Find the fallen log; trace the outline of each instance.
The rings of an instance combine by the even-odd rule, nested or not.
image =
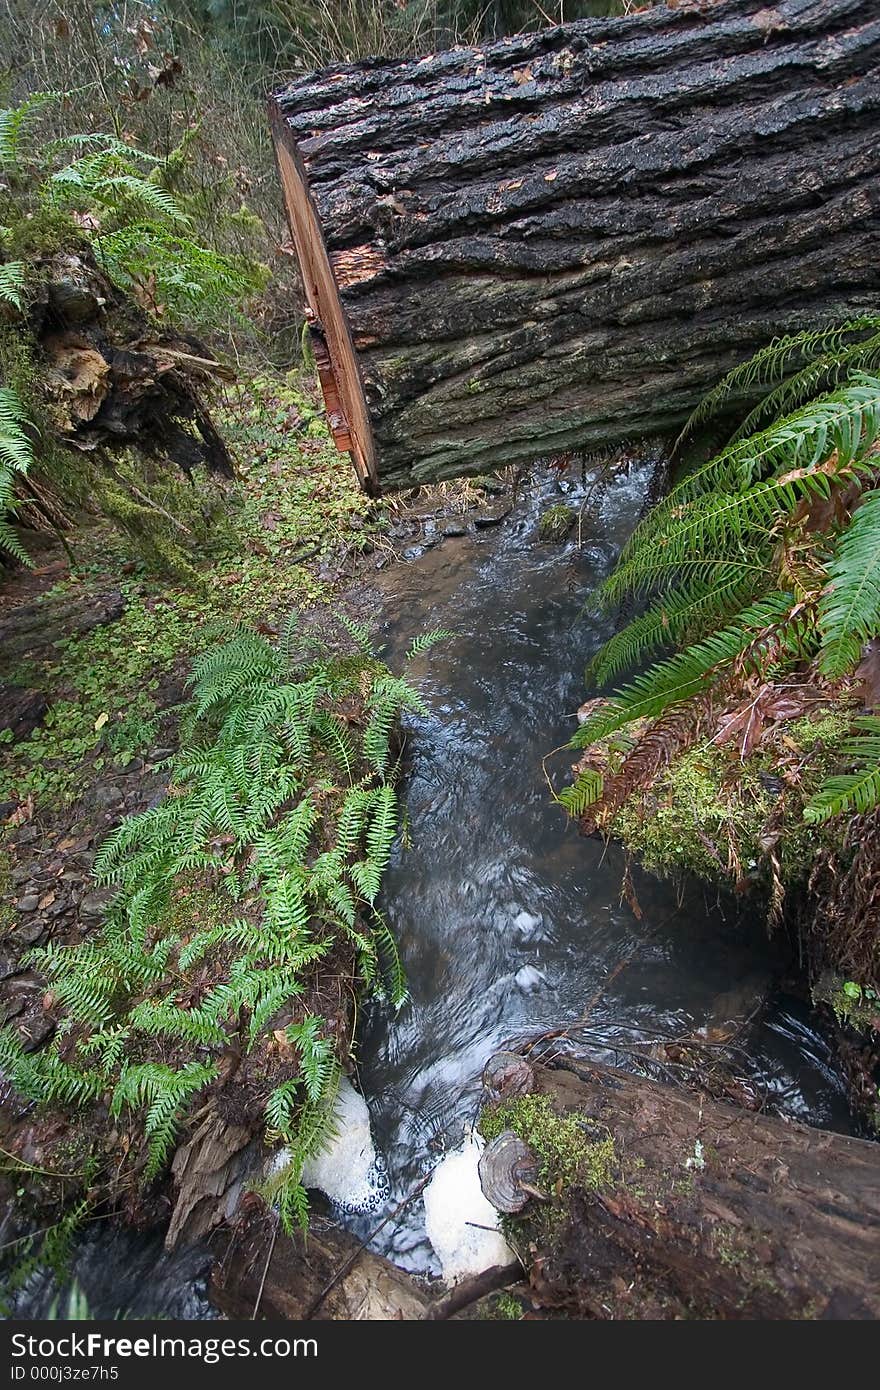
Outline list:
[[[414,61],[371,61],[332,68],[293,83],[271,101],[271,119],[287,212],[302,271],[329,422],[340,450],[349,450],[365,489],[375,492],[675,431],[718,375],[779,333],[815,327],[875,306],[880,280],[880,15],[872,0],[731,0],[716,5],[657,9],[624,18],[583,21]]]
[[[548,1096],[556,1116],[577,1115],[586,1133],[610,1136],[614,1144],[614,1169],[598,1183],[580,1182],[554,1197],[566,1210],[546,1220],[547,1204],[533,1201],[514,1222],[510,1239],[528,1262],[535,1307],[574,1317],[623,1318],[876,1318],[880,1313],[880,1145],[764,1116],[602,1066],[565,1060],[554,1069],[535,1065],[533,1094]]]
[[[277,1217],[253,1198],[247,1200],[232,1233],[214,1237],[216,1249],[225,1241],[211,1275],[211,1299],[226,1316],[234,1319],[315,1320],[364,1320],[421,1319],[429,1303],[414,1281],[384,1258],[363,1248],[355,1236],[320,1217],[312,1217],[308,1236],[290,1237],[278,1230]]]

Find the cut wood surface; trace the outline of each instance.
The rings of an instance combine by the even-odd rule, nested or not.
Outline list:
[[[332,68],[297,81],[272,99],[272,119],[287,208],[309,300],[331,425],[340,448],[350,450],[367,489],[394,489],[572,450],[586,450],[674,431],[721,373],[777,334],[818,325],[875,305],[880,279],[880,10],[873,0],[733,0],[718,5],[656,9],[626,18],[583,21],[415,61],[373,61]]]

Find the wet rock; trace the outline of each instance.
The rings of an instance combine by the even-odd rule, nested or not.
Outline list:
[[[18,952],[7,945],[0,953],[0,981],[4,981],[15,977],[23,973],[25,967],[21,964]]]
[[[37,1050],[49,1040],[56,1030],[56,1026],[51,1017],[41,1012],[30,1017],[18,1028],[24,1052],[32,1052]]]
[[[545,982],[545,978],[542,972],[532,965],[523,965],[513,978],[516,986],[526,994],[535,993]]]
[[[467,532],[467,528],[461,524],[455,523],[449,523],[442,528],[442,535],[447,538],[460,538],[466,536]]]
[[[87,893],[80,902],[79,907],[80,916],[96,919],[103,916],[113,898],[114,894],[112,890],[101,889]]]
[[[124,799],[124,795],[120,788],[112,784],[102,784],[95,789],[92,796],[93,803],[97,806],[103,808],[109,808],[119,805]]]
[[[0,732],[10,729],[15,740],[26,738],[41,724],[49,707],[49,701],[42,692],[32,688],[9,684],[0,686]]]
[[[511,514],[512,508],[508,507],[495,512],[479,515],[474,518],[474,526],[479,529],[486,529],[499,525]]]
[[[38,944],[48,936],[48,924],[43,916],[32,916],[27,923],[16,928],[14,934],[16,942],[23,947],[30,948]]]
[[[480,490],[490,496],[499,496],[504,494],[507,490],[506,485],[497,479],[488,476],[476,478],[472,480],[472,486]]]

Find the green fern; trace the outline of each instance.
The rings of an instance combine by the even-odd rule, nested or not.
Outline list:
[[[591,805],[596,804],[602,797],[604,779],[597,770],[587,769],[580,772],[574,782],[559,793],[557,800],[572,817],[581,817]]]
[[[420,635],[413,641],[406,654],[406,661],[409,662],[426,653],[439,643],[452,639],[455,634],[450,630],[441,628],[432,630]]]
[[[808,330],[775,339],[746,362],[730,371],[713,390],[706,395],[686,422],[675,448],[697,428],[745,395],[759,391],[764,394],[784,381],[793,372],[815,361],[844,355],[852,335],[877,332],[880,328],[880,315],[866,314],[852,320],[817,331]]]
[[[758,567],[744,568],[741,564],[719,561],[714,569],[711,586],[707,585],[703,573],[696,579],[691,577],[659,598],[653,606],[606,642],[586,670],[586,682],[602,685],[623,671],[633,668],[647,655],[659,647],[680,645],[693,633],[704,630],[708,622],[722,620],[744,606],[767,582],[769,571]]]
[[[707,636],[678,654],[653,666],[646,674],[639,676],[612,697],[577,730],[570,743],[573,747],[584,748],[636,719],[657,717],[672,705],[683,701],[703,691],[729,668],[732,662],[752,651],[754,665],[761,664],[768,642],[784,628],[787,639],[792,641],[796,635],[790,620],[793,601],[790,594],[777,592],[743,609],[728,626]]]
[[[819,823],[846,812],[857,814],[865,813],[880,804],[880,716],[866,716],[853,721],[858,734],[843,744],[839,750],[841,761],[853,763],[854,770],[829,778],[805,807],[804,818],[811,823]]]
[[[587,747],[638,718],[654,719],[731,677],[738,681],[752,672],[767,680],[812,661],[828,677],[843,677],[855,669],[866,642],[880,634],[880,507],[878,443],[880,436],[880,378],[864,370],[880,365],[880,316],[867,315],[838,327],[779,340],[727,376],[694,414],[684,434],[750,392],[770,388],[720,453],[682,479],[634,533],[599,597],[606,608],[628,598],[650,599],[647,609],[607,642],[588,668],[587,678],[605,682],[664,646],[681,649],[611,696],[573,736],[573,747]],[[830,780],[806,810],[813,822],[847,810],[861,813],[880,801],[880,727],[869,722],[843,753],[858,766]],[[585,771],[558,798],[572,815],[582,815],[603,796],[603,780],[598,772]]]
[[[8,174],[17,174],[26,158],[25,144],[32,135],[37,121],[44,110],[59,100],[60,94],[53,92],[34,93],[17,107],[0,110],[0,167]]]
[[[401,1005],[407,992],[389,928],[373,907],[397,832],[397,797],[384,778],[387,756],[378,757],[378,713],[383,740],[401,707],[424,708],[414,688],[369,658],[340,664],[325,655],[292,671],[288,652],[242,631],[196,661],[190,683],[192,699],[182,721],[183,748],[170,767],[172,795],[143,814],[127,819],[109,836],[96,857],[95,878],[118,890],[99,933],[76,945],[52,944],[33,953],[32,963],[46,973],[63,1015],[57,1039],[76,1036],[70,1058],[52,1047],[32,1056],[25,1054],[11,1029],[0,1035],[0,1064],[20,1092],[41,1103],[87,1104],[110,1091],[114,1116],[128,1109],[143,1119],[148,1179],[161,1173],[193,1097],[211,1082],[232,1036],[249,1052],[281,1028],[297,1053],[297,1074],[281,1079],[267,1106],[268,1139],[290,1145],[295,1164],[277,1199],[286,1219],[299,1221],[306,1209],[299,1181],[303,1163],[326,1126],[339,1072],[335,1046],[322,1018],[301,1010],[309,972],[343,940],[354,945],[362,982]],[[190,932],[168,928],[176,895],[208,876],[219,880],[213,901],[231,910]],[[361,698],[363,670],[370,671],[367,727],[357,739],[335,714],[334,700]],[[327,770],[343,772],[348,785],[337,789]],[[182,1062],[195,1049],[204,1057]]]
[[[0,263],[0,303],[8,304],[20,313],[24,308],[24,297],[26,289],[26,267],[23,261],[17,260]]]
[[[24,564],[30,563],[27,553],[9,523],[9,517],[14,517],[16,509],[15,484],[16,476],[26,474],[33,461],[33,445],[27,432],[30,422],[26,411],[16,391],[10,387],[0,387],[0,547]]]
[[[164,1166],[171,1150],[186,1102],[196,1093],[202,1090],[216,1078],[217,1066],[188,1062],[178,1071],[158,1063],[150,1062],[125,1067],[111,1097],[110,1114],[118,1117],[124,1108],[140,1109],[146,1106],[145,1132],[148,1142],[148,1153],[145,1176],[148,1181],[157,1176]]]
[[[828,580],[819,601],[819,625],[822,636],[821,666],[827,675],[838,676],[853,668],[859,660],[863,644],[880,630],[880,491],[865,493],[850,523],[837,540],[834,555],[828,567]]]

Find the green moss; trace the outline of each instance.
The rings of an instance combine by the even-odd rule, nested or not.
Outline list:
[[[539,534],[541,541],[547,543],[564,541],[576,523],[576,514],[573,509],[561,503],[552,505],[543,512],[539,520]]]
[[[718,750],[699,747],[676,760],[647,793],[632,797],[615,818],[614,832],[649,868],[661,873],[686,869],[708,879],[718,879],[728,870],[727,845],[733,845],[743,866],[757,862],[757,839],[771,809],[772,800],[758,778],[756,770],[743,765],[738,787],[732,788],[724,782],[728,759]]]
[[[767,826],[773,826],[773,847],[786,887],[803,881],[808,875],[820,843],[832,843],[837,828],[809,826],[803,819],[803,805],[835,768],[837,747],[851,726],[851,711],[838,707],[780,725],[743,760],[735,743],[697,746],[674,760],[648,790],[634,794],[613,819],[612,831],[650,869],[662,874],[688,871],[708,880],[722,882],[751,877],[757,885],[769,882],[767,858]]]
[[[880,1015],[880,994],[873,984],[845,979],[829,972],[823,976],[813,990],[814,1001],[827,1003],[841,1022],[860,1031],[876,1028]]]
[[[531,1149],[539,1164],[539,1184],[545,1192],[560,1195],[568,1186],[579,1185],[597,1192],[612,1185],[616,1163],[614,1138],[606,1133],[599,1134],[600,1127],[588,1118],[575,1112],[562,1116],[556,1113],[548,1095],[531,1094],[484,1108],[479,1121],[480,1131],[488,1142],[507,1129],[513,1130]]]
[[[491,1313],[492,1317],[499,1320],[521,1320],[523,1316],[523,1306],[513,1295],[505,1291],[495,1297]]]

